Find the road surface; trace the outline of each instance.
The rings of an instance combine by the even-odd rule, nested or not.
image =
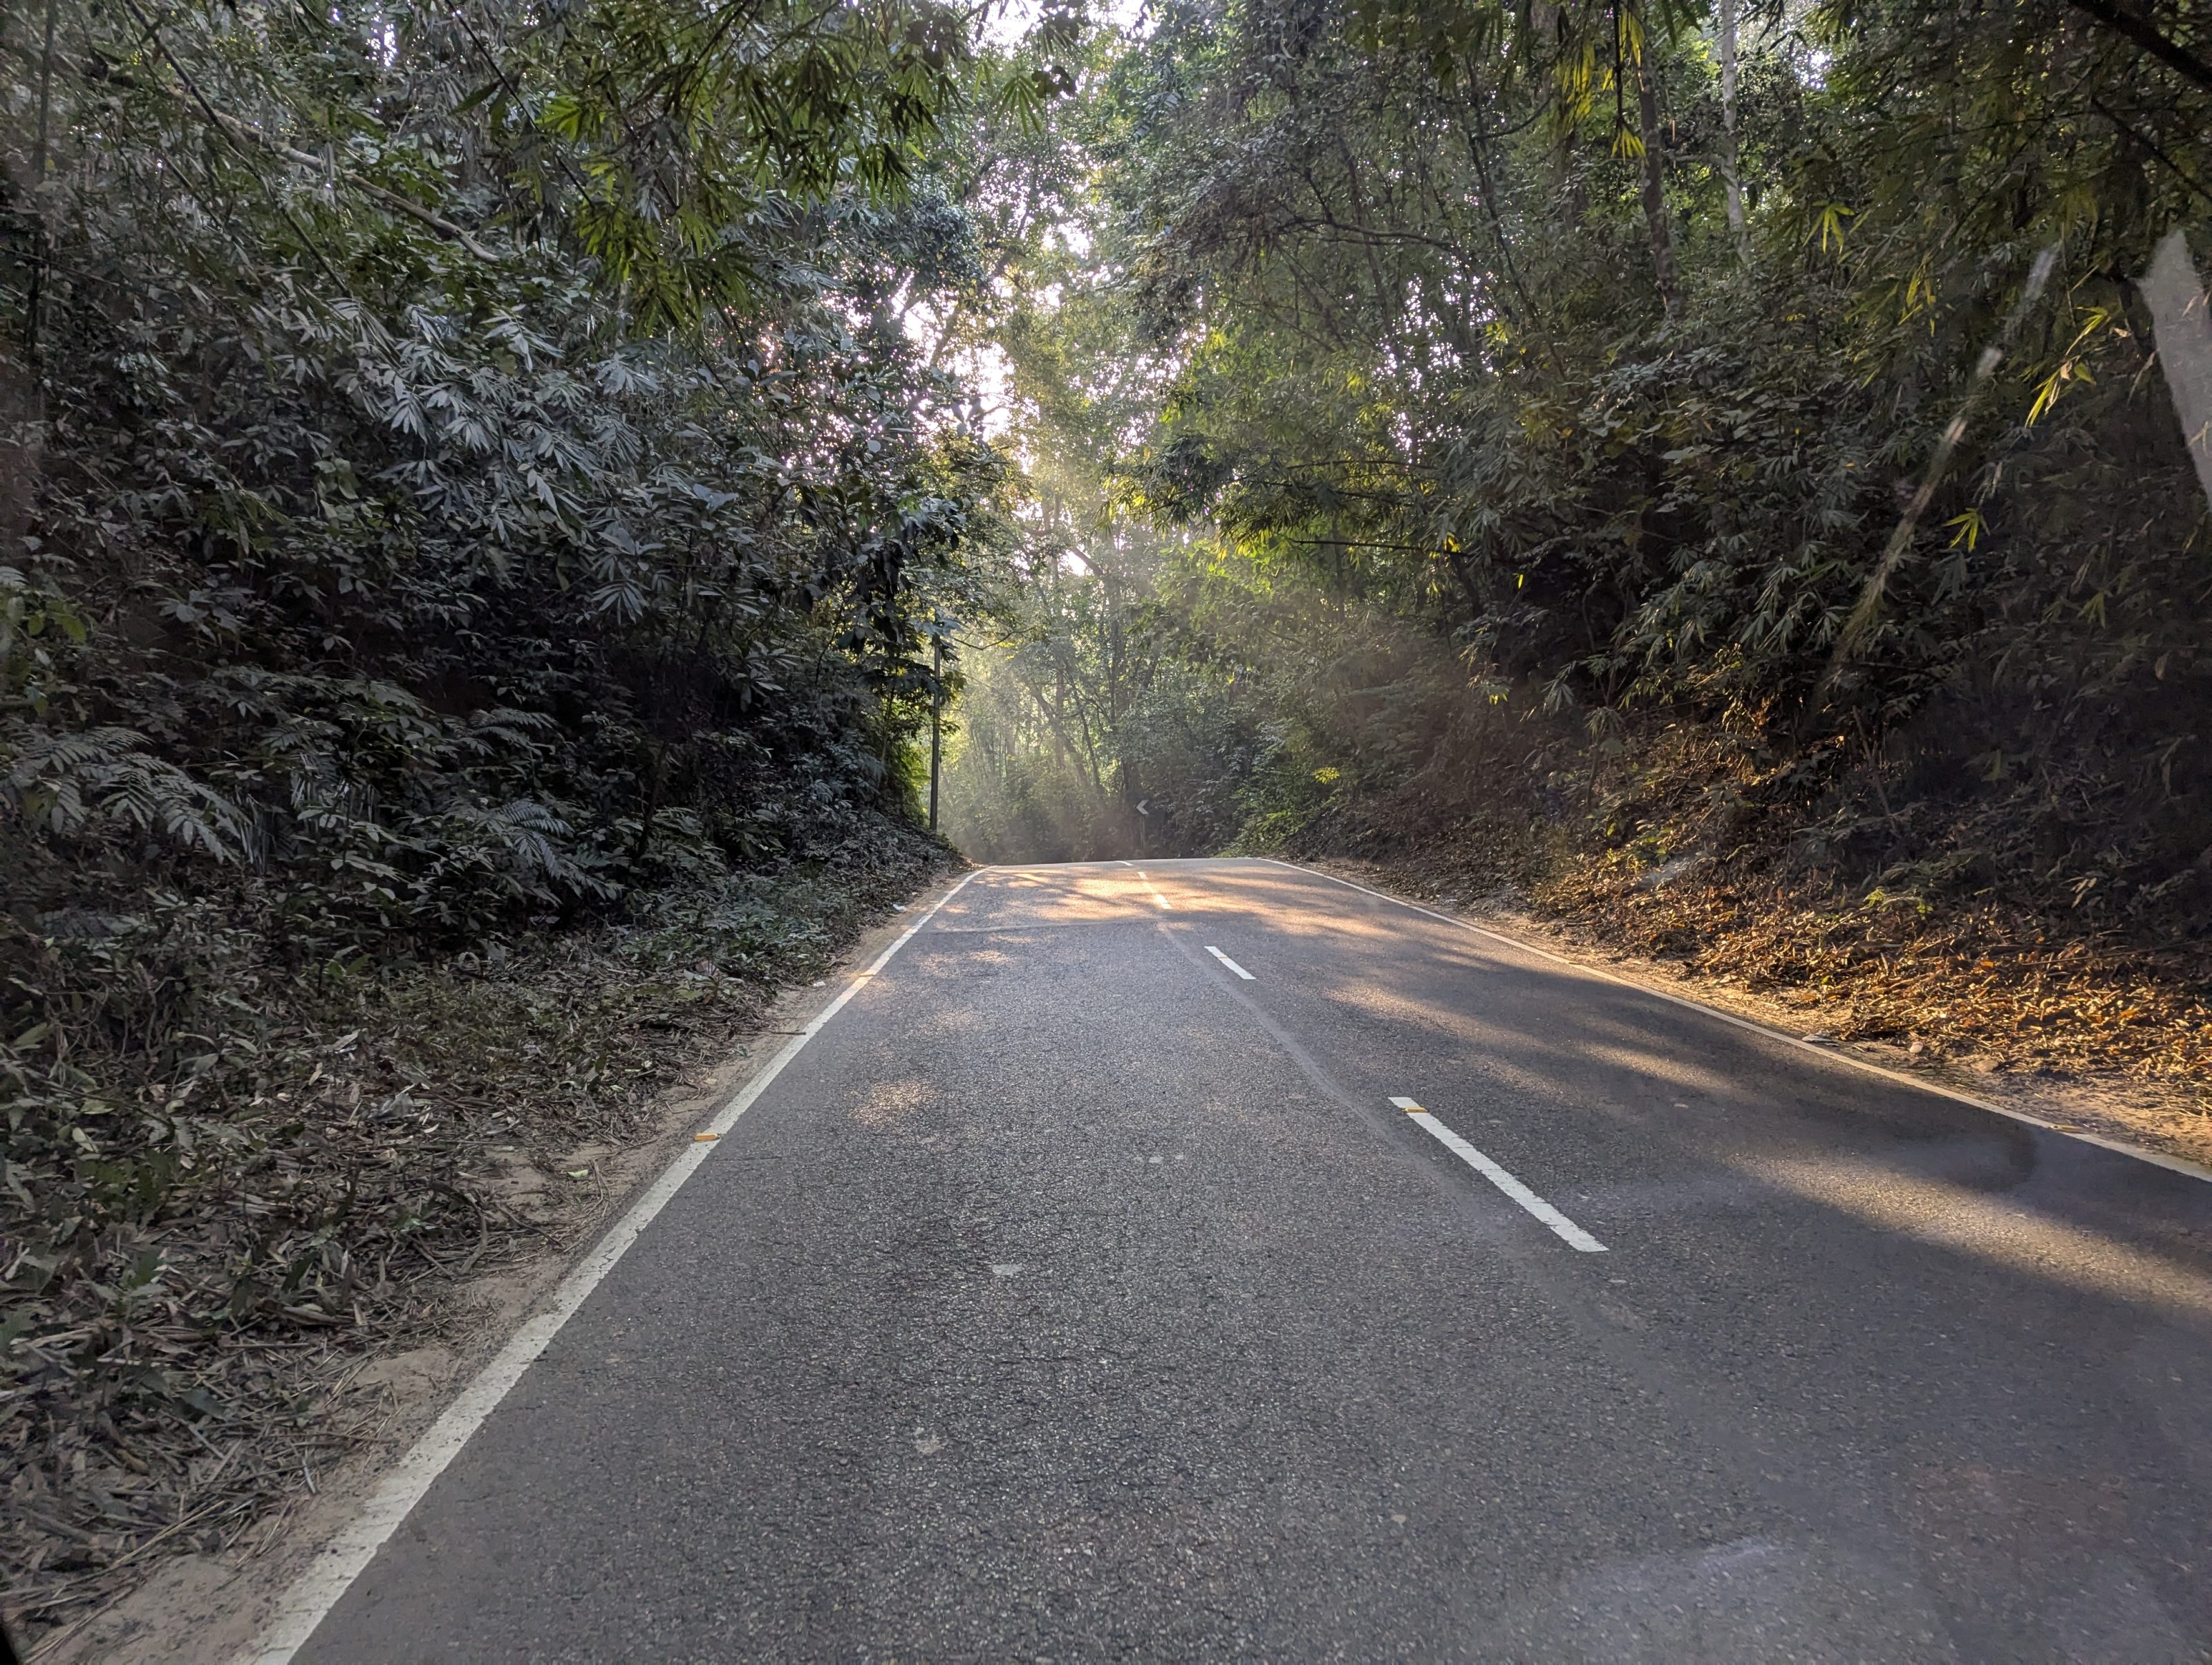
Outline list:
[[[298,1650],[305,1662],[1219,1659],[2202,1661],[2212,1656],[2212,1184],[1876,1076],[1302,870],[1226,860],[986,870],[964,887],[788,1061],[507,1393]]]

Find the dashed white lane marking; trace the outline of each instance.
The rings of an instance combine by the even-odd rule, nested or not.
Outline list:
[[[1587,1253],[1606,1252],[1607,1247],[1529,1188],[1510,1172],[1456,1134],[1411,1098],[1394,1096],[1390,1103],[1407,1112],[1421,1127],[1576,1250]]]
[[[1152,882],[1149,874],[1139,869],[1137,875],[1146,881],[1157,904],[1163,911],[1172,911],[1170,905],[1164,896]]]
[[[1237,977],[1246,981],[1255,981],[1254,975],[1217,946],[1206,945],[1206,951]]]
[[[321,1552],[283,1596],[267,1628],[238,1658],[252,1665],[286,1665],[478,1428],[671,1199],[720,1145],[709,1141],[690,1143],[561,1283],[549,1304],[527,1321],[389,1473],[360,1512]],[[721,1108],[708,1129],[720,1139],[750,1109],[799,1052],[951,901],[986,868],[964,875],[845,987]]]

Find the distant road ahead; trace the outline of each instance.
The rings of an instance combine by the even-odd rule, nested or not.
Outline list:
[[[2212,1656],[2212,1184],[1873,1076],[1304,872],[1267,862],[1209,861],[988,870],[973,878],[792,1060],[592,1292],[325,1617],[299,1658],[338,1662],[1350,1658],[1637,1661],[2201,1661]]]

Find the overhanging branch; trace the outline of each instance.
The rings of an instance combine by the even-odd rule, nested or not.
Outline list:
[[[2069,5],[2132,43],[2202,88],[2212,90],[2212,65],[2161,33],[2149,15],[2136,12],[2123,0],[2067,0]]]

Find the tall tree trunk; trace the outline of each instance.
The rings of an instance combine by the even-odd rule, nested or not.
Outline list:
[[[1736,130],[1737,70],[1737,18],[1739,0],[1719,0],[1718,23],[1723,123],[1722,169],[1725,185],[1727,214],[1741,259],[1748,267],[1751,258],[1739,167],[1739,149]]]
[[[1643,198],[1656,280],[1665,309],[1670,319],[1680,312],[1680,297],[1675,262],[1663,188],[1664,152],[1660,127],[1654,48],[1647,21],[1639,13],[1635,60],[1638,122],[1644,166]]]

